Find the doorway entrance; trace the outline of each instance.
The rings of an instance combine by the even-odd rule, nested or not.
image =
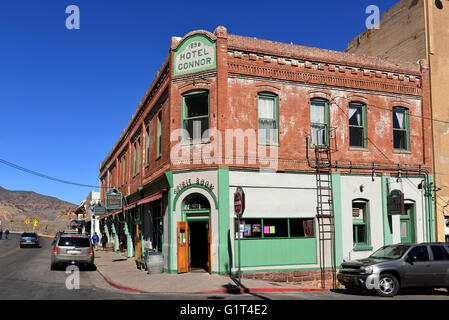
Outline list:
[[[189,268],[191,272],[209,272],[209,227],[209,221],[189,221],[188,223],[190,236],[189,251],[190,268]]]
[[[196,193],[188,196],[184,201],[182,209],[182,221],[178,222],[178,273],[189,272],[207,272],[211,273],[211,243],[210,204],[206,197],[200,194]]]
[[[415,231],[415,207],[414,203],[405,203],[405,211],[406,215],[401,216],[400,221],[400,223],[401,243],[414,243],[416,242]]]

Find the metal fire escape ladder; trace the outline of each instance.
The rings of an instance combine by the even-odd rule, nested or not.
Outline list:
[[[315,146],[315,160],[316,172],[317,194],[317,213],[316,217],[318,222],[319,236],[319,251],[320,257],[321,283],[322,288],[326,288],[326,269],[329,269],[326,262],[330,262],[330,270],[332,278],[333,288],[336,288],[336,273],[335,240],[335,232],[334,209],[332,186],[331,163],[331,148],[326,145]],[[329,250],[330,256],[327,256]]]

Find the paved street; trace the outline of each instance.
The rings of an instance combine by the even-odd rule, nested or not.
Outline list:
[[[41,248],[19,248],[18,243],[19,236],[11,233],[10,240],[0,239],[0,300],[10,299],[53,300],[70,300],[74,299],[85,300],[106,300],[110,299],[131,300],[206,300],[211,301],[236,300],[350,300],[449,300],[449,295],[446,290],[412,291],[402,292],[392,299],[378,297],[373,294],[357,295],[350,294],[344,290],[309,292],[259,292],[239,294],[219,293],[192,294],[182,293],[136,293],[117,289],[109,285],[98,271],[81,269],[80,276],[80,289],[70,290],[66,288],[66,281],[69,276],[64,270],[56,271],[50,271],[51,238],[41,237]]]

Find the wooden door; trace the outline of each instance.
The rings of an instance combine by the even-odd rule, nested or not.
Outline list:
[[[189,243],[188,245],[189,239],[189,230],[187,221],[178,222],[177,235],[177,245],[178,267],[178,273],[185,273],[189,271]]]
[[[210,219],[207,224],[206,223],[208,238],[208,271],[210,275],[212,272],[212,268],[211,251],[211,224]]]

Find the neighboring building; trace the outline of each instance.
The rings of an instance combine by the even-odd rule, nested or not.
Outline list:
[[[101,236],[99,217],[102,215],[95,215],[94,210],[95,206],[101,203],[101,196],[100,198],[101,193],[93,190],[88,194],[84,202],[84,206],[86,214],[86,221],[85,232],[89,233],[93,235],[96,231],[99,236]]]
[[[322,269],[331,266],[331,253],[335,258],[336,267],[346,258],[365,257],[385,244],[422,241],[433,237],[433,208],[432,193],[424,191],[432,181],[432,167],[430,113],[428,86],[428,66],[422,61],[418,64],[403,63],[228,34],[226,28],[218,27],[214,32],[194,31],[181,38],[172,38],[170,52],[124,131],[100,166],[101,197],[104,204],[106,192],[123,193],[123,210],[111,210],[101,219],[102,229],[108,233],[116,251],[141,262],[145,249],[163,252],[164,272],[181,273],[196,269],[219,274],[235,274],[238,269],[238,232],[241,228],[241,268],[245,277],[270,277],[274,280],[319,281]],[[332,149],[330,193],[314,167],[319,163],[314,153]],[[245,193],[245,210],[238,228],[233,207],[234,191],[241,186]],[[393,190],[403,192],[406,215],[392,215],[388,202]],[[324,241],[324,210],[330,211],[335,232],[334,243]],[[327,199],[334,205],[325,209]]]
[[[383,14],[379,29],[368,30],[349,42],[346,52],[371,56],[376,56],[390,60],[403,61],[414,63],[421,59],[427,59],[430,70],[430,87],[433,134],[434,187],[436,191],[435,211],[436,225],[436,241],[443,241],[449,237],[448,230],[445,226],[445,219],[449,220],[449,211],[444,209],[449,202],[449,110],[447,102],[447,92],[449,84],[449,37],[449,2],[441,0],[402,0]]]

